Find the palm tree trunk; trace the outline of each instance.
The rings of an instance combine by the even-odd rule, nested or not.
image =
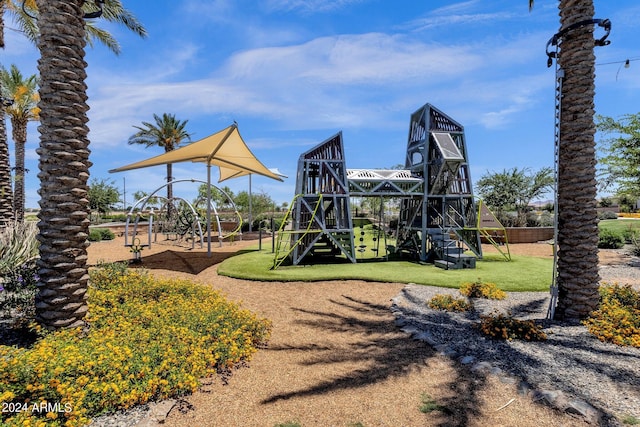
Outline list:
[[[4,16],[5,6],[4,1],[6,0],[0,0],[0,48],[4,48],[5,47],[4,38]]]
[[[13,211],[11,176],[9,152],[7,140],[7,136],[4,111],[0,116],[0,232],[14,218]]]
[[[37,64],[41,76],[40,89],[40,130],[39,163],[40,193],[39,234],[40,249],[38,293],[36,297],[36,319],[48,329],[82,326],[87,312],[86,291],[89,278],[86,265],[87,257],[89,216],[88,195],[89,160],[86,91],[86,64],[84,60],[85,32],[81,5],[84,0],[38,0],[40,37],[37,44],[42,56]]]
[[[560,44],[559,65],[565,72],[562,95],[562,108],[560,122],[560,137],[558,179],[558,285],[559,289],[558,304],[555,314],[557,320],[575,321],[587,317],[597,306],[599,300],[598,247],[598,234],[596,204],[597,189],[595,175],[595,128],[594,121],[595,67],[593,25],[579,28],[564,36]],[[594,17],[593,0],[561,0],[559,5],[562,28]]]
[[[13,198],[15,220],[18,222],[24,222],[25,196],[25,189],[24,185],[25,181],[25,147],[27,136],[27,121],[12,118],[12,135],[15,145],[15,163],[16,161],[14,176],[14,200]]]

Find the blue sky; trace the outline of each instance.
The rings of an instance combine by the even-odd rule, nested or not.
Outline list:
[[[278,204],[290,201],[294,195],[297,160],[301,153],[342,130],[348,168],[388,168],[404,161],[410,114],[429,102],[464,125],[473,181],[477,181],[482,175],[515,167],[537,169],[553,164],[554,68],[546,68],[545,44],[560,27],[556,0],[537,0],[533,11],[529,13],[526,0],[463,1],[305,0],[161,0],[153,1],[122,1],[146,27],[150,36],[143,40],[119,27],[107,26],[123,47],[119,57],[101,46],[87,47],[91,166],[91,179],[111,179],[121,192],[125,183],[129,203],[135,190],[150,192],[162,185],[167,170],[162,166],[109,175],[108,170],[161,153],[161,149],[127,145],[127,139],[142,121],[152,121],[152,114],[171,113],[188,122],[187,128],[194,142],[237,121],[241,134],[256,156],[268,167],[274,167],[289,177],[282,183],[255,175],[252,180],[253,192],[266,191]],[[613,22],[609,46],[596,48],[596,113],[613,117],[640,112],[640,96],[640,4],[636,0],[596,1],[596,18],[608,18]],[[14,62],[26,76],[37,72],[38,51],[18,33],[8,28],[0,63],[7,68]],[[27,207],[38,207],[37,148],[39,141],[36,122],[28,127],[27,156]],[[174,177],[182,179],[206,179],[206,169],[201,164],[174,164]],[[247,176],[223,182],[236,192],[249,189]],[[196,186],[184,185],[173,190],[184,198],[193,198]],[[621,66],[626,59],[631,60],[629,69]]]

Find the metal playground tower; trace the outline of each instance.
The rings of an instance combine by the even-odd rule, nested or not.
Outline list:
[[[350,202],[350,197],[376,197],[400,199],[400,212],[396,237],[397,241],[396,252],[401,252],[421,261],[432,261],[441,268],[474,268],[476,257],[482,257],[481,234],[491,240],[487,230],[504,230],[492,214],[474,203],[467,151],[463,126],[430,104],[426,104],[411,115],[404,170],[359,169],[347,170],[342,135],[338,133],[300,156],[298,166],[295,197],[285,220],[289,229],[279,232],[274,269],[288,257],[294,266],[310,255],[344,255],[350,262],[357,262]],[[469,249],[474,255],[465,254]]]

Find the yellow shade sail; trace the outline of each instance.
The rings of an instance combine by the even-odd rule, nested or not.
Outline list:
[[[230,178],[250,174],[256,174],[268,177],[279,181],[283,180],[281,175],[273,172],[263,165],[250,150],[239,133],[237,125],[235,124],[205,138],[182,147],[148,159],[120,167],[109,171],[113,173],[154,166],[185,162],[200,162],[220,167],[220,181]]]

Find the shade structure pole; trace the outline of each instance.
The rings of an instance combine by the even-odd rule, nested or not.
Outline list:
[[[251,232],[252,230],[252,174],[249,174],[249,206],[248,204],[249,210],[249,216],[248,214],[249,224],[248,231]]]
[[[208,257],[211,257],[211,164],[207,161],[207,251]]]

